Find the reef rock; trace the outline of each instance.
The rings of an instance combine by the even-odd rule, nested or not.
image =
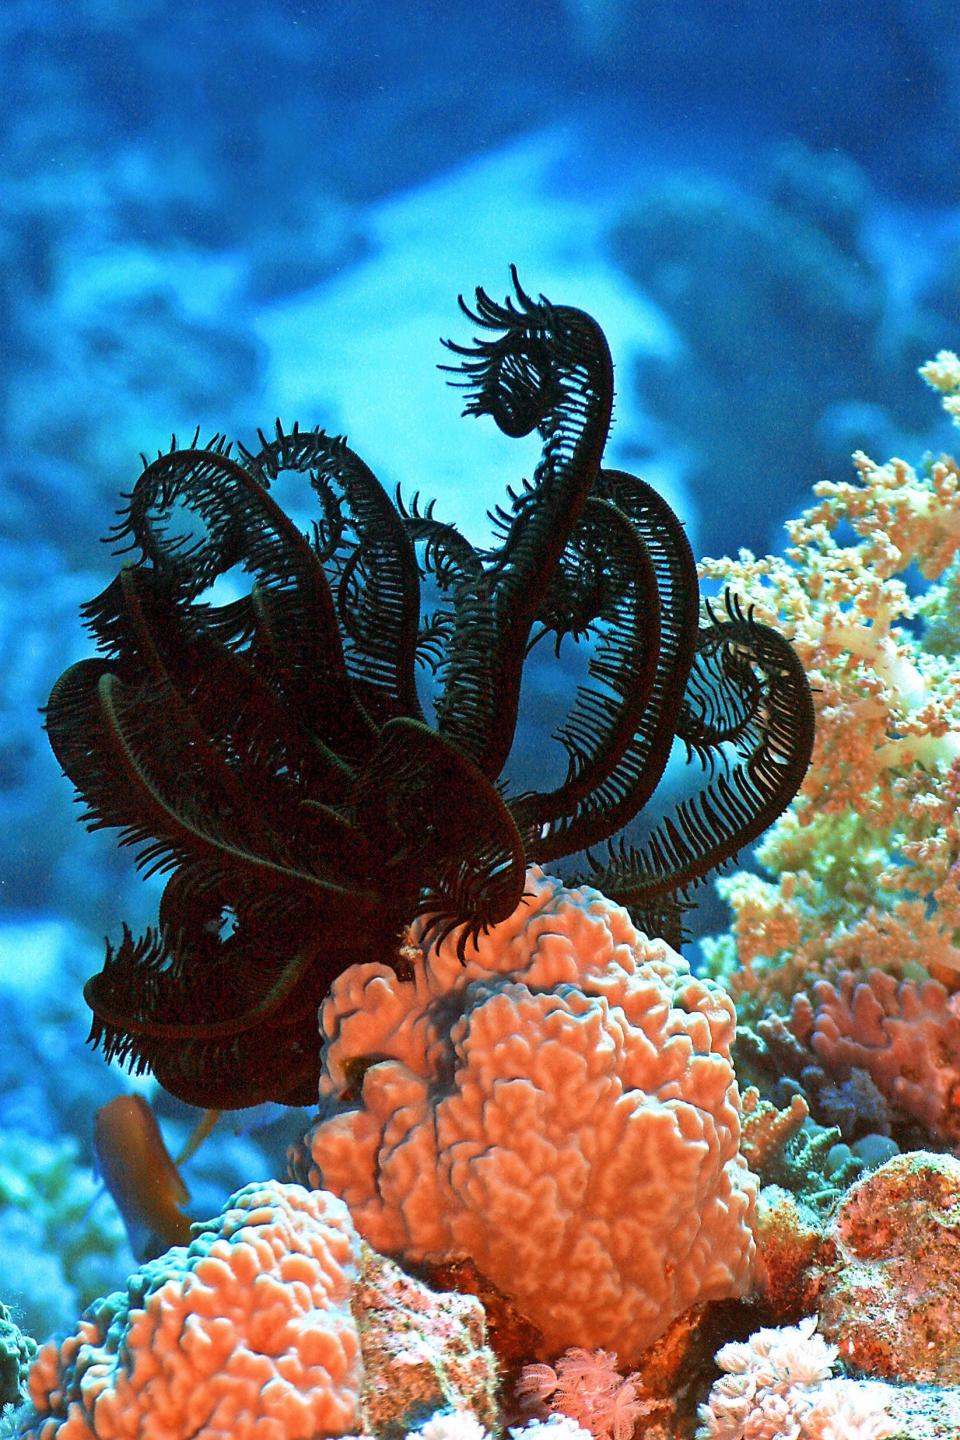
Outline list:
[[[813,1281],[821,1334],[837,1344],[843,1363],[853,1372],[896,1380],[945,1385],[960,1385],[960,1214],[960,1158],[921,1151],[896,1156],[852,1186],[827,1232]]]
[[[304,1178],[343,1197],[363,1237],[378,1250],[421,1264],[467,1257],[540,1331],[545,1359],[570,1346],[609,1347],[629,1364],[691,1305],[746,1293],[753,1269],[756,1181],[739,1153],[740,1097],[730,1058],[735,1022],[733,1003],[712,981],[695,978],[679,954],[637,932],[627,912],[587,886],[572,890],[533,867],[521,906],[458,957],[456,933],[428,949],[417,948],[422,927],[411,930],[411,979],[377,963],[353,966],[336,980],[322,1010],[321,1119],[310,1132]]]
[[[474,1296],[453,1292],[438,1294],[362,1243],[362,1271],[352,1304],[359,1328],[365,1375],[361,1401],[365,1431],[386,1440],[400,1440],[440,1410],[467,1411],[488,1430],[497,1429],[496,1368],[492,1352],[487,1346],[484,1308]]]

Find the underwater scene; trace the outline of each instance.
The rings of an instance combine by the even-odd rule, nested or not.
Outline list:
[[[960,464],[960,42],[955,5],[741,0],[379,0],[11,0],[0,8],[0,649],[0,1438],[79,1440],[960,1440]]]

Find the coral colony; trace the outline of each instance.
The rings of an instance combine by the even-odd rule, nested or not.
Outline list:
[[[490,415],[506,436],[540,435],[540,464],[494,513],[495,544],[480,550],[416,500],[394,502],[341,438],[281,427],[254,452],[216,438],[146,460],[116,531],[132,558],[84,614],[101,656],[71,667],[53,689],[45,719],[53,749],[84,802],[89,826],[114,828],[145,870],[167,875],[156,926],[138,939],[127,929],[87,988],[94,1043],[193,1105],[238,1109],[269,1100],[320,1105],[283,1178],[255,1179],[81,1315],[73,1333],[37,1344],[0,1308],[4,1432],[44,1440],[302,1440],[341,1436],[386,1440],[749,1440],[917,1440],[960,1435],[960,898],[959,469],[951,459],[879,466],[859,455],[853,483],[820,486],[817,506],[792,525],[788,559],[704,561],[701,576],[726,587],[721,602],[700,601],[697,571],[678,519],[650,486],[601,462],[612,410],[612,365],[602,331],[586,313],[527,295],[513,273],[515,295],[500,306],[478,289],[473,344],[450,344],[468,415]],[[529,652],[566,638],[590,644],[587,671],[557,732],[567,771],[553,789],[514,789],[505,777]],[[678,952],[688,892],[766,830],[759,854],[771,878],[739,873],[722,881],[735,918],[696,976]],[[313,531],[301,533],[270,493],[282,471],[302,476],[317,498]],[[675,739],[695,782],[643,828]],[[960,415],[960,360],[944,352],[923,373]],[[912,566],[932,585],[918,596],[899,578]],[[153,1134],[142,1100],[130,1112]]]

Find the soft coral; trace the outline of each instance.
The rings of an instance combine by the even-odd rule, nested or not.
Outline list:
[[[555,1367],[545,1364],[532,1364],[524,1367],[517,1385],[517,1396],[521,1404],[540,1415],[565,1415],[590,1432],[595,1440],[629,1440],[638,1419],[665,1405],[665,1401],[639,1397],[637,1392],[641,1382],[638,1373],[623,1377],[617,1369],[617,1355],[603,1349],[589,1350],[573,1346],[560,1356]]]

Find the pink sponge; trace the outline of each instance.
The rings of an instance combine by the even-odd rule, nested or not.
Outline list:
[[[311,1131],[309,1181],[344,1198],[361,1233],[377,1250],[416,1262],[466,1257],[541,1330],[545,1357],[571,1346],[615,1348],[628,1364],[692,1304],[745,1293],[751,1279],[756,1182],[739,1153],[740,1097],[729,1056],[736,1024],[733,1003],[712,981],[696,979],[679,955],[636,931],[626,911],[587,886],[572,891],[533,868],[521,906],[458,959],[455,934],[438,947],[412,951],[413,979],[403,980],[382,964],[354,966],[337,979],[323,1010],[322,1096],[346,1101]]]
[[[189,1435],[195,1440],[300,1440],[357,1429],[362,1369],[358,1332],[348,1304],[361,1246],[345,1206],[331,1195],[272,1183],[249,1185],[234,1194],[222,1214],[204,1226],[188,1248],[178,1247],[137,1270],[123,1290],[89,1306],[72,1336],[43,1346],[28,1378],[33,1413],[20,1433],[31,1440],[176,1440]]]

